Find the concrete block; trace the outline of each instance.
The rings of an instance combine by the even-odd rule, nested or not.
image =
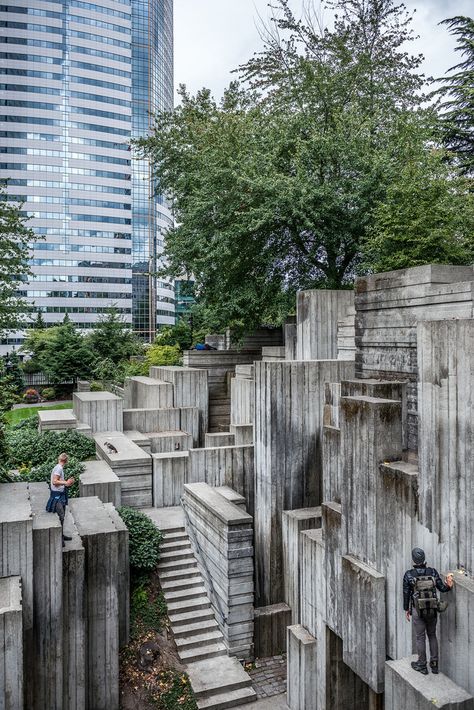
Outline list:
[[[228,486],[245,497],[248,513],[253,516],[254,510],[254,451],[253,446],[230,446],[228,447],[220,447],[200,449],[194,449],[189,452],[188,471],[188,482],[206,481],[210,486]]]
[[[23,673],[23,641],[22,616],[21,580],[19,576],[0,577],[0,707],[4,710],[23,710],[24,704]]]
[[[182,431],[192,435],[193,441],[193,446],[198,446],[200,437],[200,420],[199,409],[196,407],[183,407],[181,408],[151,409],[125,409],[123,415],[124,429],[142,432],[141,433],[171,431]]]
[[[153,468],[153,506],[157,508],[180,505],[180,501],[184,491],[184,486],[188,479],[187,475],[189,451],[173,451],[168,453],[152,454]]]
[[[211,448],[223,446],[235,446],[235,437],[233,433],[223,432],[218,432],[216,433],[205,433],[205,448]]]
[[[151,443],[149,438],[146,434],[141,432],[137,430],[124,430],[124,434],[132,441],[146,452],[146,453],[151,454]]]
[[[354,304],[354,292],[347,290],[309,290],[298,292],[297,297],[297,360],[313,360],[334,359],[338,358],[338,322],[345,318],[349,312],[353,312]]]
[[[90,426],[93,433],[115,431],[123,431],[123,400],[119,397],[109,392],[77,392],[73,394],[73,411],[77,420]]]
[[[474,571],[474,532],[472,522],[474,504],[474,319],[464,320],[436,321],[420,323],[418,327],[418,353],[419,385],[418,390],[420,459],[419,484],[420,522],[437,535],[440,540],[447,542],[447,557],[443,560],[445,567],[452,568],[462,565],[469,570]]]
[[[255,657],[268,657],[285,653],[287,649],[287,643],[286,630],[291,622],[291,609],[285,602],[264,607],[259,607],[255,609],[254,624]]]
[[[104,460],[84,461],[85,471],[79,476],[79,489],[81,497],[87,497],[96,496],[104,503],[113,503],[117,508],[121,506],[121,484],[120,480],[109,465]]]
[[[204,445],[204,435],[208,431],[209,413],[209,392],[208,373],[207,369],[180,367],[163,367],[150,367],[150,378],[156,378],[171,383],[173,387],[174,395],[174,406],[180,408],[185,408],[194,407],[198,409],[199,415],[199,432],[195,446]],[[183,426],[177,428],[183,429]]]
[[[234,436],[234,442],[236,446],[253,445],[254,443],[254,429],[253,424],[231,424],[230,427],[231,432]]]
[[[165,431],[161,432],[148,432],[147,435],[150,441],[151,454],[159,453],[163,453],[181,451],[187,451],[194,446],[193,445],[192,435],[182,431]]]
[[[32,665],[29,669],[27,687],[27,695],[29,699],[29,707],[39,710],[46,708],[53,710],[61,710],[63,702],[63,677],[61,672],[63,633],[61,620],[63,595],[62,584],[62,531],[59,516],[45,512],[46,503],[49,497],[49,486],[45,483],[29,483],[29,491],[32,514],[33,550],[33,604],[34,612]]]
[[[236,376],[231,381],[231,410],[230,421],[231,425],[246,425],[254,423],[255,395],[255,390],[254,369],[253,365],[240,367],[248,367],[248,370],[241,370],[236,372]]]
[[[173,395],[173,387],[171,383],[154,378],[142,376],[127,377],[124,384],[124,399],[127,403],[127,408],[154,408],[158,409],[172,407],[174,406]]]
[[[334,360],[325,360],[310,362],[255,362],[256,392],[255,429],[255,494],[259,503],[255,510],[255,527],[257,596],[261,605],[281,602],[283,597],[281,513],[285,510],[316,506],[321,503],[322,465],[322,436],[325,383],[347,379],[354,370],[353,363]]]
[[[286,323],[284,327],[285,351],[285,360],[297,360],[297,327],[296,323]]]
[[[321,527],[321,507],[306,508],[289,511],[283,511],[282,516],[283,569],[284,583],[284,600],[290,607],[292,611],[292,624],[299,623],[300,619],[299,607],[300,589],[301,538],[300,533],[304,530],[312,529]]]
[[[447,710],[474,710],[474,700],[473,696],[457,685],[441,672],[437,677],[431,674],[425,676],[413,670],[410,664],[412,660],[416,660],[417,656],[413,656],[394,661],[387,661],[385,665],[385,710],[399,710],[405,708],[412,710],[431,710],[433,706]]]
[[[287,647],[288,651],[287,662],[287,703],[290,710],[317,710],[317,692],[316,688],[317,682],[316,665],[317,643],[315,638],[301,625],[295,625],[287,627]]]
[[[214,489],[227,500],[237,506],[241,508],[246,512],[246,501],[244,497],[229,487],[227,486],[221,486]]]
[[[285,346],[266,346],[262,348],[262,360],[271,361],[284,360],[286,352]]]
[[[127,645],[129,641],[130,623],[130,575],[129,552],[129,531],[116,509],[112,503],[106,503],[104,506],[114,525],[117,531],[119,539],[118,554],[119,560],[117,572],[118,588],[119,622],[119,644],[121,648]]]
[[[40,433],[48,430],[59,431],[63,430],[76,429],[78,423],[72,409],[52,410],[42,410],[41,407],[38,411],[39,425],[38,429]]]
[[[87,706],[96,710],[115,710],[119,705],[119,583],[118,574],[121,559],[119,551],[121,537],[112,519],[99,499],[95,498],[77,498],[70,501],[71,512],[85,548],[86,578],[86,614],[88,622],[87,645]]]
[[[71,514],[67,510],[65,521],[65,532],[73,539],[66,542],[62,554],[62,618],[63,640],[61,663],[63,682],[63,707],[72,710],[83,710],[86,706],[86,658],[87,636],[86,601],[85,555],[85,550]]]
[[[121,484],[121,501],[122,505],[133,507],[152,507],[152,460],[150,456],[121,432],[103,432],[95,435],[96,451],[99,458],[105,461],[118,477]],[[106,443],[110,444],[116,449],[117,454],[110,450]]]
[[[343,630],[346,620],[343,610],[343,601],[344,589],[342,579],[342,562],[343,540],[341,505],[333,502],[322,503],[322,525],[325,548],[324,562],[326,589],[326,609],[324,619],[326,624],[338,635],[343,637]]]
[[[344,624],[343,629],[343,660],[376,694],[384,691],[384,665],[386,657],[385,644],[385,579],[382,574],[352,556],[342,557],[342,588],[341,586]]]

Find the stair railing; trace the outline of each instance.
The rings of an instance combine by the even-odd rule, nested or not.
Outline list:
[[[214,602],[213,606],[219,617],[223,625],[227,623],[227,618],[224,614],[222,608],[219,596],[216,592],[213,584],[211,575],[205,561],[205,557],[196,535],[195,534],[187,509],[186,502],[182,496],[180,500],[182,506],[187,524],[187,528],[189,532],[203,569],[212,601]]]

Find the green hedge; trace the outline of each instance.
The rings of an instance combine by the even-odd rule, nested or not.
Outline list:
[[[52,459],[40,465],[29,469],[20,470],[20,478],[22,481],[35,482],[45,482],[50,483],[51,473],[54,467],[57,463],[57,459]],[[80,461],[74,458],[70,458],[67,465],[64,470],[64,475],[66,480],[71,477],[75,477],[75,482],[68,490],[69,497],[73,498],[79,496],[79,477],[85,468],[84,464]]]
[[[118,511],[126,525],[129,531],[129,553],[130,565],[135,573],[144,573],[152,571],[156,568],[160,555],[160,545],[163,537],[161,533],[147,516],[134,508],[122,507]]]
[[[12,468],[17,468],[22,465],[39,466],[53,460],[57,463],[58,456],[64,452],[71,458],[81,461],[95,457],[95,442],[89,438],[72,430],[63,432],[47,431],[40,434],[31,425],[23,423],[10,428],[6,433],[6,441],[9,452],[9,462]]]

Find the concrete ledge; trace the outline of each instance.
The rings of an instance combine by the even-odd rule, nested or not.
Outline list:
[[[22,710],[24,701],[23,682],[23,656],[22,623],[21,578],[18,576],[0,577],[0,707],[4,710]]]
[[[49,430],[55,430],[53,431],[76,429],[77,427],[77,419],[72,409],[52,410],[42,410],[41,407],[38,411],[39,425],[38,429],[40,433]]]
[[[150,450],[152,454],[183,451],[187,451],[193,447],[193,442],[192,435],[186,432],[177,430],[170,430],[172,431],[152,432],[147,432],[146,435],[150,441]]]
[[[221,486],[214,489],[227,500],[233,504],[241,508],[245,511],[246,509],[246,501],[244,497],[229,487],[227,486]]]
[[[430,674],[425,676],[413,670],[410,664],[412,660],[416,660],[416,656],[411,657],[385,663],[385,710],[400,710],[404,708],[411,710],[430,710],[434,707],[449,710],[474,710],[474,698],[466,691],[458,686],[446,676],[441,673],[437,676]]]
[[[105,461],[101,460],[94,461],[85,461],[85,471],[79,476],[79,488],[81,497],[97,496],[103,503],[113,503],[117,508],[121,506],[121,483],[119,478]]]
[[[146,453],[151,454],[151,443],[149,438],[143,433],[137,430],[124,430],[124,434],[132,441],[146,452]]]
[[[263,607],[256,608],[254,614],[254,644],[256,657],[267,657],[284,653],[287,648],[287,641],[286,630],[291,622],[291,609],[287,604],[281,603]]]
[[[122,505],[134,507],[150,507],[152,503],[152,461],[151,456],[138,446],[121,432],[100,432],[94,436],[97,455],[106,462],[119,478],[121,483],[121,499]],[[106,446],[106,442],[110,443],[118,452],[114,453]]]
[[[189,407],[153,408],[125,409],[123,413],[123,425],[125,430],[131,430],[143,433],[152,432],[175,431],[182,431],[192,435],[194,447],[199,445],[200,437],[200,410],[194,406]]]
[[[290,710],[317,710],[317,695],[316,688],[317,682],[316,659],[317,641],[301,624],[287,627],[287,647],[288,651],[287,664],[287,702]]]
[[[227,446],[235,446],[235,437],[233,433],[221,432],[215,433],[205,433],[205,440],[204,444],[205,448],[209,448]]]
[[[254,441],[254,429],[253,424],[232,424],[231,422],[230,429],[231,432],[234,436],[234,442],[236,446],[253,445]]]

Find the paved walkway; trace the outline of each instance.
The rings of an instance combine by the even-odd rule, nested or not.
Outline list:
[[[12,408],[13,410],[26,408],[37,407],[49,407],[57,405],[70,404],[72,405],[72,400],[54,400],[50,401],[41,402],[33,403],[28,403],[14,404]]]
[[[286,693],[286,685],[287,681],[286,674],[286,657],[282,655],[272,657],[256,659],[255,664],[255,668],[249,671],[252,681],[253,686],[259,699],[272,697]]]
[[[286,702],[286,693],[280,695],[269,698],[263,698],[251,703],[244,705],[239,706],[234,708],[234,710],[288,710],[288,706]]]

